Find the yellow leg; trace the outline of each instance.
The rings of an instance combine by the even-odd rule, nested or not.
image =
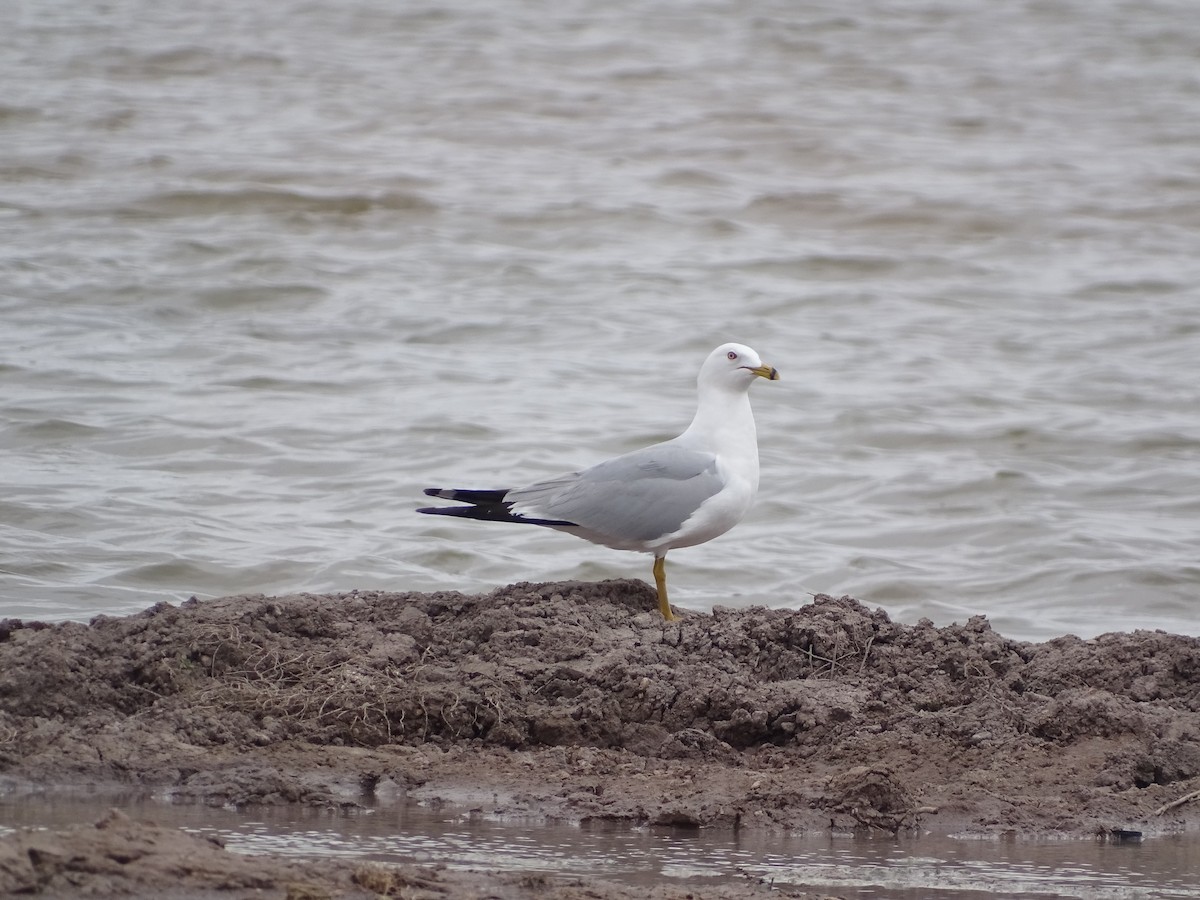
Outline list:
[[[660,610],[665,620],[672,621],[676,619],[669,606],[666,583],[665,566],[665,556],[655,558],[653,570],[657,588]]]

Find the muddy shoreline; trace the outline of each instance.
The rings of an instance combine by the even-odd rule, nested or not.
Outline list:
[[[800,610],[722,609],[663,623],[650,588],[637,580],[599,583],[518,584],[484,595],[359,592],[338,595],[248,596],[153,607],[140,614],[53,625],[0,620],[0,780],[47,787],[86,783],[140,786],[175,801],[230,805],[273,803],[351,805],[410,800],[455,803],[513,819],[800,831],[855,830],[1093,837],[1134,830],[1146,836],[1200,829],[1200,761],[1200,639],[1157,632],[1112,633],[1087,641],[1068,636],[1036,645],[1003,638],[981,617],[946,627],[900,624],[850,598],[820,597]]]

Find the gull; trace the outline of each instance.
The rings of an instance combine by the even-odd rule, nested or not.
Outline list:
[[[667,594],[665,560],[668,550],[698,545],[724,534],[745,516],[759,487],[759,466],[756,429],[747,391],[757,379],[780,380],[776,369],[763,363],[756,351],[739,343],[726,343],[709,353],[697,376],[698,406],[691,425],[678,437],[607,460],[591,467],[517,488],[490,490],[426,488],[424,494],[469,505],[418,509],[419,513],[535,525],[565,532],[610,548],[651,553],[660,611],[665,620],[674,621]]]

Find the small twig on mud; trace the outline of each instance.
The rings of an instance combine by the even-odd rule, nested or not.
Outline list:
[[[815,653],[811,644],[804,651],[807,657],[809,666],[812,670],[808,677],[817,679],[827,674],[831,677],[836,676],[837,666],[845,660],[858,656],[859,651],[856,644],[851,648],[843,652],[840,637],[835,643],[831,658]],[[863,650],[859,673],[863,671],[873,640],[873,635]]]
[[[836,667],[838,662],[841,658],[840,652],[841,646],[841,638],[839,634],[835,639],[834,649],[832,654],[833,658],[830,662],[830,673],[831,677],[836,674]]]
[[[874,640],[874,633],[869,638],[864,649],[862,660],[859,667],[858,674],[862,674],[867,664],[870,650]]]
[[[1154,813],[1155,817],[1163,815],[1169,811],[1192,801],[1200,799],[1200,789],[1185,795],[1158,808]]]
[[[423,739],[428,739],[430,732],[430,725],[431,719],[428,708],[425,701],[425,695],[422,693],[418,693],[416,699],[421,709],[424,720],[422,735]]]
[[[129,686],[136,689],[146,692],[160,699],[165,699],[164,695],[145,686],[134,683],[130,683]]]
[[[815,678],[819,678],[827,666],[831,674],[836,661],[826,657],[816,654],[810,646],[807,651],[809,666],[813,670],[810,677]],[[818,667],[816,664],[818,661],[824,665]]]
[[[392,744],[393,736],[392,729],[390,720],[388,716],[386,706],[381,705],[371,707],[376,710],[379,716],[384,723],[387,742]]]

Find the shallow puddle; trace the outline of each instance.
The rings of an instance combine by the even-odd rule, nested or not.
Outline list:
[[[23,826],[56,828],[95,821],[114,805],[135,818],[222,837],[231,851],[305,856],[344,856],[385,863],[442,863],[454,867],[600,877],[635,884],[674,880],[697,884],[745,879],[807,887],[846,898],[1083,898],[1200,898],[1200,841],[1196,836],[1151,838],[1141,842],[979,840],[929,835],[903,839],[731,833],[713,830],[547,825],[500,821],[459,808],[432,809],[413,804],[347,811],[289,807],[269,807],[241,810],[161,803],[141,796],[96,795],[77,797],[14,792],[0,795],[0,833]]]

